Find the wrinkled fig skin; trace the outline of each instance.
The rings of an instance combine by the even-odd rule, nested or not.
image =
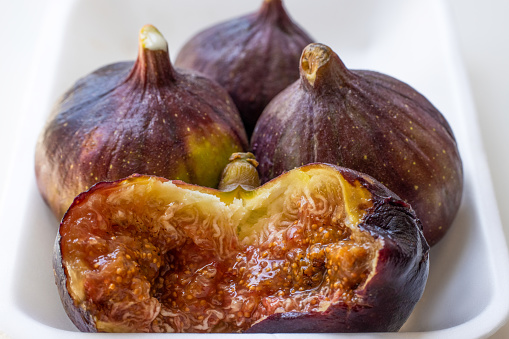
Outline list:
[[[416,304],[422,295],[428,275],[428,255],[429,247],[421,231],[421,225],[410,206],[374,179],[358,172],[333,165],[321,164],[311,164],[297,169],[304,173],[318,169],[327,174],[339,175],[351,185],[358,183],[369,192],[372,205],[358,225],[360,230],[368,232],[374,239],[382,244],[377,253],[373,270],[368,279],[355,290],[351,301],[335,301],[322,311],[275,313],[252,325],[246,332],[369,332],[398,331],[407,319]],[[114,182],[101,182],[77,197],[64,217],[55,243],[54,258],[55,277],[64,308],[73,322],[81,331],[96,332],[97,328],[90,311],[77,304],[67,291],[69,280],[69,272],[63,266],[64,258],[69,258],[70,254],[61,251],[66,235],[73,223],[79,224],[82,216],[99,213],[99,220],[108,220],[108,215],[101,214],[102,208],[86,207],[92,201],[101,201],[101,196],[125,190],[131,193],[130,186],[147,185],[151,180],[166,183],[167,179],[145,176],[136,175]],[[220,197],[229,194],[212,189],[188,184],[178,181],[172,181],[176,186],[182,189]],[[280,183],[294,175],[291,170],[249,193],[256,195],[258,190],[277,190]],[[147,201],[159,198],[156,191],[152,188],[147,190],[143,199],[136,199],[141,206]],[[106,229],[106,234],[115,234],[112,229]]]
[[[180,67],[197,70],[217,81],[229,92],[238,108],[242,117],[248,136],[251,135],[258,118],[269,101],[282,90],[299,78],[298,65],[301,52],[304,47],[314,40],[293,22],[286,12],[281,0],[265,0],[258,12],[228,21],[209,28],[194,36],[182,49],[178,55],[175,64]]]
[[[176,68],[171,65],[167,50],[153,50],[143,47],[141,40],[137,62],[121,62],[106,66],[77,81],[71,89],[67,91],[56,105],[41,135],[36,148],[35,166],[37,180],[40,192],[58,218],[62,216],[76,195],[101,180],[115,180],[136,173],[150,174],[212,187],[217,185],[222,171],[231,153],[244,150],[248,143],[238,112],[226,91],[215,82],[193,72]],[[145,26],[142,31],[150,30],[152,26]]]
[[[260,164],[259,170],[262,183],[294,167],[313,162],[333,163],[371,175],[411,204],[422,222],[425,236],[430,245],[436,244],[444,235],[452,223],[460,204],[463,185],[462,163],[452,131],[446,120],[428,100],[405,83],[383,74],[371,71],[348,70],[339,58],[329,47],[319,44],[311,44],[303,51],[300,68],[301,78],[278,95],[268,106],[260,118],[251,140],[252,149]]]

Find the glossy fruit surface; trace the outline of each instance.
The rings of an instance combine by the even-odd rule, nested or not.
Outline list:
[[[281,0],[264,0],[259,11],[215,25],[199,33],[190,39],[178,54],[176,61],[176,66],[197,70],[217,81],[228,90],[239,110],[248,135],[252,133],[256,122],[265,107],[274,96],[293,82],[299,78],[298,68],[299,60],[303,48],[314,40],[292,21],[285,10]]]
[[[56,280],[63,304],[71,320],[81,331],[138,332],[361,332],[397,331],[403,324],[422,295],[428,274],[428,246],[422,234],[419,223],[410,207],[372,178],[350,170],[326,164],[313,164],[290,171],[254,190],[246,190],[240,185],[227,192],[149,176],[135,176],[114,182],[104,182],[79,195],[63,218],[55,244],[54,266]]]
[[[349,70],[329,47],[321,44],[310,44],[302,53],[300,69],[300,79],[282,92],[268,105],[258,122],[251,141],[252,149],[260,163],[259,170],[262,183],[295,167],[314,162],[332,163],[369,174],[411,204],[422,222],[425,236],[430,245],[436,244],[445,234],[451,225],[460,205],[463,187],[462,163],[451,128],[443,116],[427,99],[405,83],[383,74],[371,71]]]
[[[98,181],[119,179],[135,173],[150,174],[216,188],[231,152],[244,150],[247,146],[247,138],[238,112],[227,92],[216,83],[198,74],[173,67],[170,61],[167,44],[159,31],[148,24],[140,32],[138,59],[134,62],[124,62],[108,65],[77,81],[56,105],[41,135],[36,148],[35,167],[39,190],[57,217],[62,217],[76,195],[89,188]]]

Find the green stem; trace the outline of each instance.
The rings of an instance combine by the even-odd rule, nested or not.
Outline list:
[[[260,185],[260,181],[258,173],[256,169],[258,163],[252,153],[248,152],[249,153],[233,153],[228,161],[230,161],[223,171],[221,179],[219,184],[218,189],[222,191],[234,191],[238,186],[248,191],[253,190]]]

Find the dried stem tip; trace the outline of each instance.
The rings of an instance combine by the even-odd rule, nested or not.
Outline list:
[[[158,50],[162,50],[168,52],[168,46],[167,42],[161,33],[154,26],[150,25],[144,25],[140,31],[139,35],[140,45],[142,48],[154,51]]]
[[[301,72],[313,87],[315,81],[318,70],[328,63],[331,55],[332,51],[328,46],[321,44],[314,43],[307,46],[303,51],[301,58]]]

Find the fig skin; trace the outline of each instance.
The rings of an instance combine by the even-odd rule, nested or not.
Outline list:
[[[381,246],[377,248],[371,275],[353,292],[354,296],[349,300],[334,300],[323,309],[310,312],[294,312],[276,313],[254,323],[246,332],[378,332],[399,330],[422,295],[428,275],[428,246],[421,230],[420,223],[411,207],[373,178],[355,171],[329,164],[311,164],[288,172],[258,188],[248,192],[239,186],[232,191],[225,192],[158,177],[136,175],[113,182],[101,182],[77,197],[63,219],[56,239],[53,262],[56,281],[64,308],[72,321],[81,331],[94,332],[98,330],[95,318],[84,304],[76,302],[69,291],[70,273],[66,264],[72,255],[80,257],[81,253],[62,251],[64,244],[74,241],[67,236],[76,227],[84,228],[82,224],[90,213],[98,215],[98,220],[108,220],[108,214],[102,214],[105,201],[113,202],[111,196],[124,192],[141,192],[135,197],[122,196],[125,201],[134,198],[138,206],[150,205],[156,208],[150,201],[158,201],[163,205],[170,202],[171,185],[188,197],[194,197],[193,192],[200,193],[204,203],[210,197],[218,197],[222,202],[230,203],[236,199],[241,199],[246,203],[258,199],[270,198],[272,192],[282,192],[281,186],[306,185],[298,181],[305,174],[341,177],[343,181],[343,192],[350,194],[347,198],[352,220],[359,216],[357,227],[375,239]],[[102,230],[107,236],[115,234],[112,226]],[[125,328],[107,327],[115,331],[125,331]],[[145,326],[142,331],[150,331],[150,327]],[[261,202],[252,204],[259,207]]]
[[[180,67],[196,70],[210,77],[220,83],[230,94],[239,110],[248,136],[250,136],[261,113],[270,100],[299,77],[298,68],[299,60],[303,47],[314,41],[307,33],[294,23],[285,10],[281,0],[265,0],[257,12],[223,22],[204,30],[193,37],[183,46],[176,59],[175,64]]]
[[[226,91],[215,82],[194,72],[173,67],[170,61],[167,44],[161,34],[152,25],[145,25],[140,32],[139,53],[136,62],[121,62],[105,66],[77,81],[56,104],[38,140],[35,155],[35,170],[39,191],[59,220],[77,195],[99,181],[120,179],[135,173],[150,174],[216,188],[222,172],[232,152],[246,150],[248,142],[238,111]]]
[[[259,120],[251,139],[252,150],[260,163],[259,170],[262,183],[288,170],[307,163],[320,162],[333,163],[371,175],[410,204],[423,224],[424,235],[431,247],[444,236],[451,225],[460,206],[463,188],[463,173],[461,159],[452,130],[442,114],[422,95],[408,85],[387,75],[368,70],[349,70],[330,48],[322,44],[310,44],[302,53],[300,69],[300,79],[283,91],[267,106]]]

